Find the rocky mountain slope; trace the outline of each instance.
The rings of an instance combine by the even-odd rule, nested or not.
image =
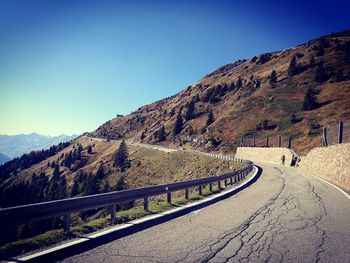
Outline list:
[[[280,51],[262,54],[225,65],[214,71],[175,95],[142,107],[126,116],[120,116],[105,123],[90,135],[98,137],[114,139],[125,138],[151,143],[156,143],[179,146],[184,144],[196,148],[229,152],[234,151],[242,137],[291,136],[293,140],[293,147],[299,154],[304,154],[314,147],[320,145],[322,126],[334,125],[341,119],[350,121],[350,31],[344,31],[315,39],[298,46]],[[304,105],[305,97],[314,97],[317,101],[309,101]]]

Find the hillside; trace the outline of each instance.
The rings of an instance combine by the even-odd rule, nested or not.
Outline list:
[[[350,35],[350,31],[344,31],[315,39],[301,45],[281,51],[266,53],[225,65],[214,71],[175,95],[142,107],[126,116],[120,116],[105,123],[90,135],[98,137],[112,139],[126,138],[151,143],[157,143],[178,146],[184,144],[195,148],[228,152],[234,151],[238,144],[241,137],[261,137],[283,135],[293,137],[293,147],[299,154],[304,154],[314,147],[320,145],[321,139],[321,126],[326,125],[335,125],[340,119],[350,120]],[[303,106],[305,93],[309,89],[317,101],[305,110]],[[181,117],[183,124],[178,130],[174,132],[175,121]],[[213,119],[207,123],[208,115],[213,112]]]
[[[74,139],[78,135],[73,135],[69,136],[64,134],[57,136],[48,136],[35,133],[30,134],[8,135],[0,135],[0,152],[10,157],[10,158],[14,158],[19,156],[25,153],[29,153],[30,151],[37,150],[46,149],[53,145],[57,145],[61,142],[66,142]]]
[[[16,164],[11,164],[10,172],[0,178],[0,207],[5,207],[50,200],[55,200],[72,196],[93,194],[115,190],[121,190],[118,188],[133,188],[198,178],[212,174],[218,174],[234,170],[242,166],[237,163],[229,162],[192,154],[180,151],[171,153],[129,145],[128,150],[131,167],[123,171],[113,165],[113,158],[119,146],[117,142],[97,141],[81,137],[68,145],[64,145],[54,154],[45,158],[39,162],[33,164],[26,168],[16,168],[16,172],[12,171]],[[57,176],[54,176],[56,168]],[[18,196],[19,191],[23,194]],[[4,166],[0,166],[1,171]]]
[[[96,194],[106,192],[186,180],[198,178],[216,174],[221,174],[242,168],[244,164],[216,159],[200,155],[191,154],[185,151],[167,152],[128,144],[130,166],[124,170],[113,165],[116,152],[121,143],[113,141],[102,141],[94,140],[81,136],[71,142],[52,147],[46,153],[32,153],[15,159],[0,167],[0,207],[7,207],[53,200],[71,197]],[[0,232],[5,234],[0,237],[0,246],[5,243],[41,233],[54,228],[58,228],[61,224],[59,220],[48,220],[44,222],[35,223],[18,227],[14,225],[10,227],[4,225],[0,226]],[[100,209],[74,215],[74,224],[78,225],[93,218],[97,218],[106,214],[106,210]],[[120,205],[117,209],[130,208],[135,204]]]

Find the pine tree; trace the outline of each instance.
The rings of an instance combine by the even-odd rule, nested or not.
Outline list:
[[[239,75],[236,85],[237,90],[241,88],[243,86],[243,82],[241,77]]]
[[[193,98],[192,98],[188,105],[187,106],[187,110],[185,116],[185,120],[187,121],[191,120],[194,116],[195,108],[195,102]]]
[[[107,179],[104,185],[103,190],[103,191],[101,192],[106,193],[110,191],[110,186],[108,182],[108,181]]]
[[[318,67],[315,73],[314,81],[315,80],[317,82],[321,83],[326,81],[330,78],[331,74],[330,75],[324,67],[322,63],[318,66]]]
[[[90,173],[85,183],[85,187],[83,188],[86,195],[98,194],[100,192],[99,189],[99,182],[97,178],[97,176],[95,176],[91,173]]]
[[[313,54],[310,59],[309,66],[309,67],[313,67],[315,64],[315,58]]]
[[[229,91],[233,91],[235,89],[235,85],[234,81],[229,85],[229,89],[228,87]]]
[[[310,88],[308,88],[307,92],[305,94],[304,98],[303,107],[305,111],[312,110],[316,108],[318,104],[315,97],[316,93],[316,91],[314,89]]]
[[[207,126],[211,125],[214,121],[214,116],[212,110],[210,110],[208,114],[208,117],[206,123]]]
[[[105,176],[105,172],[102,164],[101,163],[96,173],[97,180],[102,180]]]
[[[114,188],[115,191],[125,190],[126,188],[125,181],[124,183],[124,178],[122,175],[117,182],[116,186]]]
[[[128,158],[129,158],[128,151],[125,141],[123,140],[120,145],[115,155],[114,160],[114,166],[120,168],[121,171],[126,171],[124,170],[130,167],[130,162]]]
[[[72,197],[78,195],[79,193],[79,184],[76,178],[74,178],[74,182],[71,190],[71,195]]]
[[[164,124],[157,132],[157,138],[159,142],[164,141],[166,138],[166,134]]]
[[[60,196],[59,189],[60,177],[61,173],[58,165],[55,165],[55,166],[52,177],[51,178],[48,190],[47,199],[48,200],[54,200],[59,198]]]
[[[274,69],[271,73],[269,83],[270,81],[270,85],[273,86],[275,82],[276,84],[277,80],[277,74],[275,70]]]
[[[59,199],[62,199],[66,197],[66,190],[67,182],[65,176],[61,176],[59,180],[57,185],[58,189],[57,197],[55,198]]]
[[[291,115],[290,119],[290,123],[293,124],[297,123],[298,121],[297,117],[295,113],[295,112]]]
[[[178,114],[175,123],[173,130],[174,135],[178,135],[181,131],[183,127],[183,122],[181,114]]]
[[[297,74],[298,72],[298,67],[297,58],[294,56],[290,62],[288,69],[288,76],[292,76]]]
[[[88,154],[92,154],[92,147],[90,144],[87,148],[87,152]]]

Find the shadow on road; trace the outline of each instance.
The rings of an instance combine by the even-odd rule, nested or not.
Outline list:
[[[248,183],[241,188],[227,193],[212,200],[208,200],[190,207],[187,207],[179,211],[175,211],[170,214],[165,214],[159,218],[151,219],[142,223],[134,224],[129,227],[125,229],[122,229],[112,233],[109,233],[100,237],[90,239],[85,242],[67,247],[62,250],[56,251],[39,257],[30,261],[31,262],[48,262],[61,260],[71,256],[79,254],[97,247],[127,236],[163,223],[187,214],[194,211],[208,206],[230,197],[234,195],[243,190],[255,182],[259,179],[262,173],[262,167],[256,166],[258,169],[257,175]]]

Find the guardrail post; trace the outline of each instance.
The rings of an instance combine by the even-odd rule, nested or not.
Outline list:
[[[230,177],[230,185],[233,185],[233,179],[234,178]]]
[[[209,183],[209,191],[212,192],[213,192],[212,185],[212,183]]]
[[[266,137],[266,147],[269,147],[269,137]]]
[[[185,189],[185,199],[188,200],[189,198],[189,189]]]
[[[111,214],[111,219],[112,223],[115,223],[116,219],[116,205],[114,204],[110,206]]]
[[[202,185],[199,185],[198,188],[199,195],[202,195]]]
[[[222,182],[218,181],[218,190],[221,191],[221,183]]]
[[[168,192],[167,195],[167,203],[170,204],[171,204],[171,192]]]
[[[144,200],[143,204],[144,208],[145,211],[149,211],[149,206],[148,197],[145,197]]]
[[[64,233],[67,234],[70,232],[70,227],[71,221],[70,214],[66,214],[64,217]]]
[[[343,141],[343,121],[339,121],[338,137],[338,144],[341,144]]]
[[[227,187],[228,183],[227,184],[227,179],[224,180],[225,189]]]
[[[253,147],[256,147],[256,144],[255,137],[253,137]]]

